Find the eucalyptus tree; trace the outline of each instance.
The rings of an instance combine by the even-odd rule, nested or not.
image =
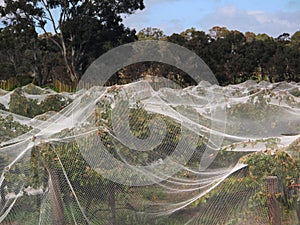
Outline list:
[[[34,59],[33,56],[33,37],[34,33],[32,28],[23,24],[18,24],[14,26],[9,26],[5,27],[0,30],[0,79],[6,80],[11,77],[21,76],[26,75],[30,75],[30,71],[32,71],[32,67]]]
[[[2,19],[2,23],[6,26],[14,26],[22,22],[35,29],[35,40],[37,40],[37,34],[44,33],[56,46],[63,58],[64,63],[69,79],[73,82],[77,82],[80,77],[89,64],[96,58],[104,52],[113,47],[123,43],[135,40],[135,31],[125,27],[122,23],[122,15],[127,14],[131,14],[138,10],[144,8],[143,0],[96,0],[92,1],[78,0],[63,1],[49,0],[23,0],[15,1],[5,0],[4,5],[0,7],[0,12]],[[37,60],[38,46],[35,45],[35,59]],[[51,32],[55,33],[52,36]]]

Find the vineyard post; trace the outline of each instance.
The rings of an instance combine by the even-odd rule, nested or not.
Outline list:
[[[271,225],[281,225],[281,214],[280,207],[279,203],[276,198],[276,194],[278,194],[279,193],[278,180],[277,176],[268,176],[267,178],[266,176],[265,182],[267,193],[267,200],[268,214],[269,220]]]
[[[49,169],[49,173],[50,177],[49,184],[50,197],[52,205],[52,211],[53,221],[53,225],[65,225],[63,208],[63,204],[60,191],[60,187],[58,177],[55,170],[51,169]]]

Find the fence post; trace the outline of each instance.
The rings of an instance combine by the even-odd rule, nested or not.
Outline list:
[[[279,203],[276,198],[276,194],[278,194],[279,193],[278,180],[277,176],[268,176],[267,178],[266,176],[265,182],[267,193],[267,200],[268,214],[269,220],[271,225],[281,225],[281,212]]]
[[[57,175],[55,170],[51,169],[49,169],[49,184],[50,198],[52,206],[52,213],[53,225],[65,225],[63,206],[63,201],[61,195],[60,187],[59,184],[58,175]]]

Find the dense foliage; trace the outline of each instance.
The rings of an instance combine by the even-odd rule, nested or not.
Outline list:
[[[276,38],[271,37],[266,34],[255,34],[251,32],[242,33],[236,30],[229,30],[225,27],[214,26],[208,33],[191,28],[186,30],[179,34],[175,33],[169,36],[164,35],[160,29],[154,28],[145,28],[138,33],[139,40],[166,40],[183,46],[193,51],[202,58],[214,73],[221,85],[240,83],[250,79],[259,80],[265,80],[273,82],[285,81],[294,81],[299,82],[300,76],[300,67],[298,62],[300,61],[300,31],[296,32],[292,35],[284,33]],[[127,76],[135,76],[134,71],[143,72],[164,76],[172,76],[174,72],[184,77],[184,73],[164,65],[153,63],[149,64],[139,64],[126,69],[128,70]]]
[[[202,58],[214,73],[221,85],[239,83],[249,79],[266,80],[273,82],[284,81],[299,81],[300,73],[300,30],[292,34],[284,33],[275,38],[271,37],[266,34],[255,34],[251,32],[242,33],[236,30],[229,30],[225,27],[214,26],[208,33],[191,28],[184,31],[179,34],[175,33],[167,37],[160,28],[145,28],[136,35],[135,30],[131,30],[123,25],[121,15],[134,13],[136,10],[144,8],[143,2],[138,0],[130,1],[79,1],[74,1],[68,5],[54,1],[7,1],[6,7],[0,7],[3,25],[0,31],[0,80],[18,77],[14,85],[24,85],[32,80],[39,85],[45,85],[57,80],[70,85],[75,85],[88,67],[95,59],[108,50],[119,45],[137,40],[162,40],[176,43],[193,51]],[[164,76],[185,85],[194,84],[185,73],[171,66],[153,62],[145,62],[131,65],[123,69],[113,76],[111,82],[116,83],[127,83],[147,75]],[[56,10],[60,13],[58,18],[53,15]]]
[[[0,75],[1,79],[13,76],[29,75],[34,76],[36,84],[43,85],[53,78],[76,83],[90,63],[106,51],[120,44],[130,42],[136,40],[135,31],[125,27],[122,23],[122,15],[134,13],[138,9],[144,9],[143,0],[105,1],[100,0],[94,1],[75,0],[69,1],[55,1],[33,0],[28,0],[24,1],[4,1],[4,6],[0,6],[1,23],[5,26],[1,28],[0,41],[1,56]]]

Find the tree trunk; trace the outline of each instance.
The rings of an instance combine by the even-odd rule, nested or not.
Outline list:
[[[39,54],[39,50],[37,42],[38,41],[37,34],[34,38],[34,72],[35,78],[34,78],[36,81],[37,85],[41,86],[42,84],[43,86],[43,79],[41,69],[39,57],[40,57]]]
[[[76,73],[75,69],[69,61],[67,52],[67,48],[65,44],[64,38],[61,33],[60,37],[62,48],[62,54],[64,59],[65,65],[67,69],[68,75],[69,73],[70,78],[73,83],[77,83],[78,78]]]
[[[50,197],[52,205],[52,211],[53,225],[65,225],[63,209],[63,202],[61,197],[61,193],[59,184],[58,175],[57,175],[55,170],[51,169],[49,169],[49,185]]]
[[[116,210],[115,193],[115,184],[112,182],[109,183],[111,184],[110,187],[108,196],[108,200],[109,216],[109,224],[112,225],[116,225]]]

